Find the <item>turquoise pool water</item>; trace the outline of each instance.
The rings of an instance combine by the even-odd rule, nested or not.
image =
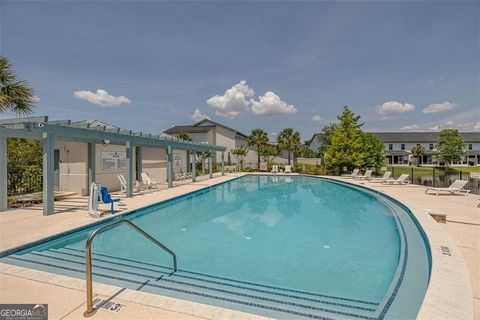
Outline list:
[[[417,313],[428,283],[429,271],[429,258],[428,247],[414,221],[403,207],[390,199],[364,189],[320,178],[299,176],[271,176],[249,175],[170,201],[145,208],[126,217],[174,251],[178,259],[179,273],[170,274],[171,257],[123,224],[101,234],[94,240],[94,280],[130,288],[281,318],[303,317],[324,318],[413,318]],[[84,249],[87,236],[96,226],[36,245],[2,258],[4,262],[76,277],[84,278]]]

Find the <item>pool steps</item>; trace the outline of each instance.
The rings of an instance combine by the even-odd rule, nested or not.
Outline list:
[[[373,319],[379,303],[374,301],[367,301],[340,297],[249,282],[222,277],[186,270],[179,269],[176,273],[169,267],[101,254],[93,254],[93,277],[95,281],[147,292],[159,294],[208,304],[212,299],[216,301],[215,305],[247,312],[253,312],[280,319],[302,318],[319,319]],[[84,251],[68,247],[38,251],[34,251],[24,254],[16,254],[2,258],[2,262],[51,272],[52,268],[59,269],[58,273],[84,279],[85,267],[85,260]]]

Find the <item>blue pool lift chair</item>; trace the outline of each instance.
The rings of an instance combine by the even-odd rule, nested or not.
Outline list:
[[[113,199],[107,188],[98,183],[92,183],[90,190],[89,202],[88,207],[90,215],[98,218],[100,215],[98,212],[98,204],[102,203],[111,205],[111,214],[115,214],[114,208],[114,204],[116,203],[121,206],[124,206],[120,199]]]

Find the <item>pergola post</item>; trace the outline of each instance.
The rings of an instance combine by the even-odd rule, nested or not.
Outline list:
[[[93,142],[89,142],[88,145],[88,174],[88,185],[87,189],[90,190],[90,186],[95,182],[96,178],[96,168],[95,164],[96,160],[96,144]]]
[[[212,170],[212,162],[213,156],[212,158],[212,153],[213,152],[209,151],[209,178],[211,179],[213,177]]]
[[[141,180],[141,174],[143,170],[143,168],[142,164],[143,158],[142,154],[143,150],[142,146],[138,145],[140,146],[136,146],[136,178],[137,180]]]
[[[167,172],[168,188],[172,188],[173,186],[173,161],[172,146],[170,145],[168,145],[167,150]]]
[[[8,198],[7,181],[7,140],[6,135],[4,129],[0,128],[0,211],[6,211],[7,209]]]
[[[54,139],[52,135],[47,133],[42,133],[43,155],[43,215],[50,215],[54,213],[54,153]]]
[[[221,173],[223,177],[225,175],[224,170],[224,152],[222,152],[221,155]]]
[[[192,151],[191,158],[192,175],[192,182],[196,182],[196,152],[194,151]]]
[[[133,195],[133,172],[134,168],[133,157],[133,151],[134,147],[131,141],[126,141],[126,164],[127,168],[126,173],[126,183],[127,181],[126,196],[128,197],[132,197]]]

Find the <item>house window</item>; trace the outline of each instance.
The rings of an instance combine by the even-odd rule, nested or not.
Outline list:
[[[393,144],[389,144],[388,146],[388,150],[393,150]]]
[[[405,144],[401,144],[401,150],[405,150]]]
[[[429,150],[433,150],[434,148],[434,144],[429,144]]]
[[[473,144],[468,144],[468,150],[472,150],[473,148]]]

